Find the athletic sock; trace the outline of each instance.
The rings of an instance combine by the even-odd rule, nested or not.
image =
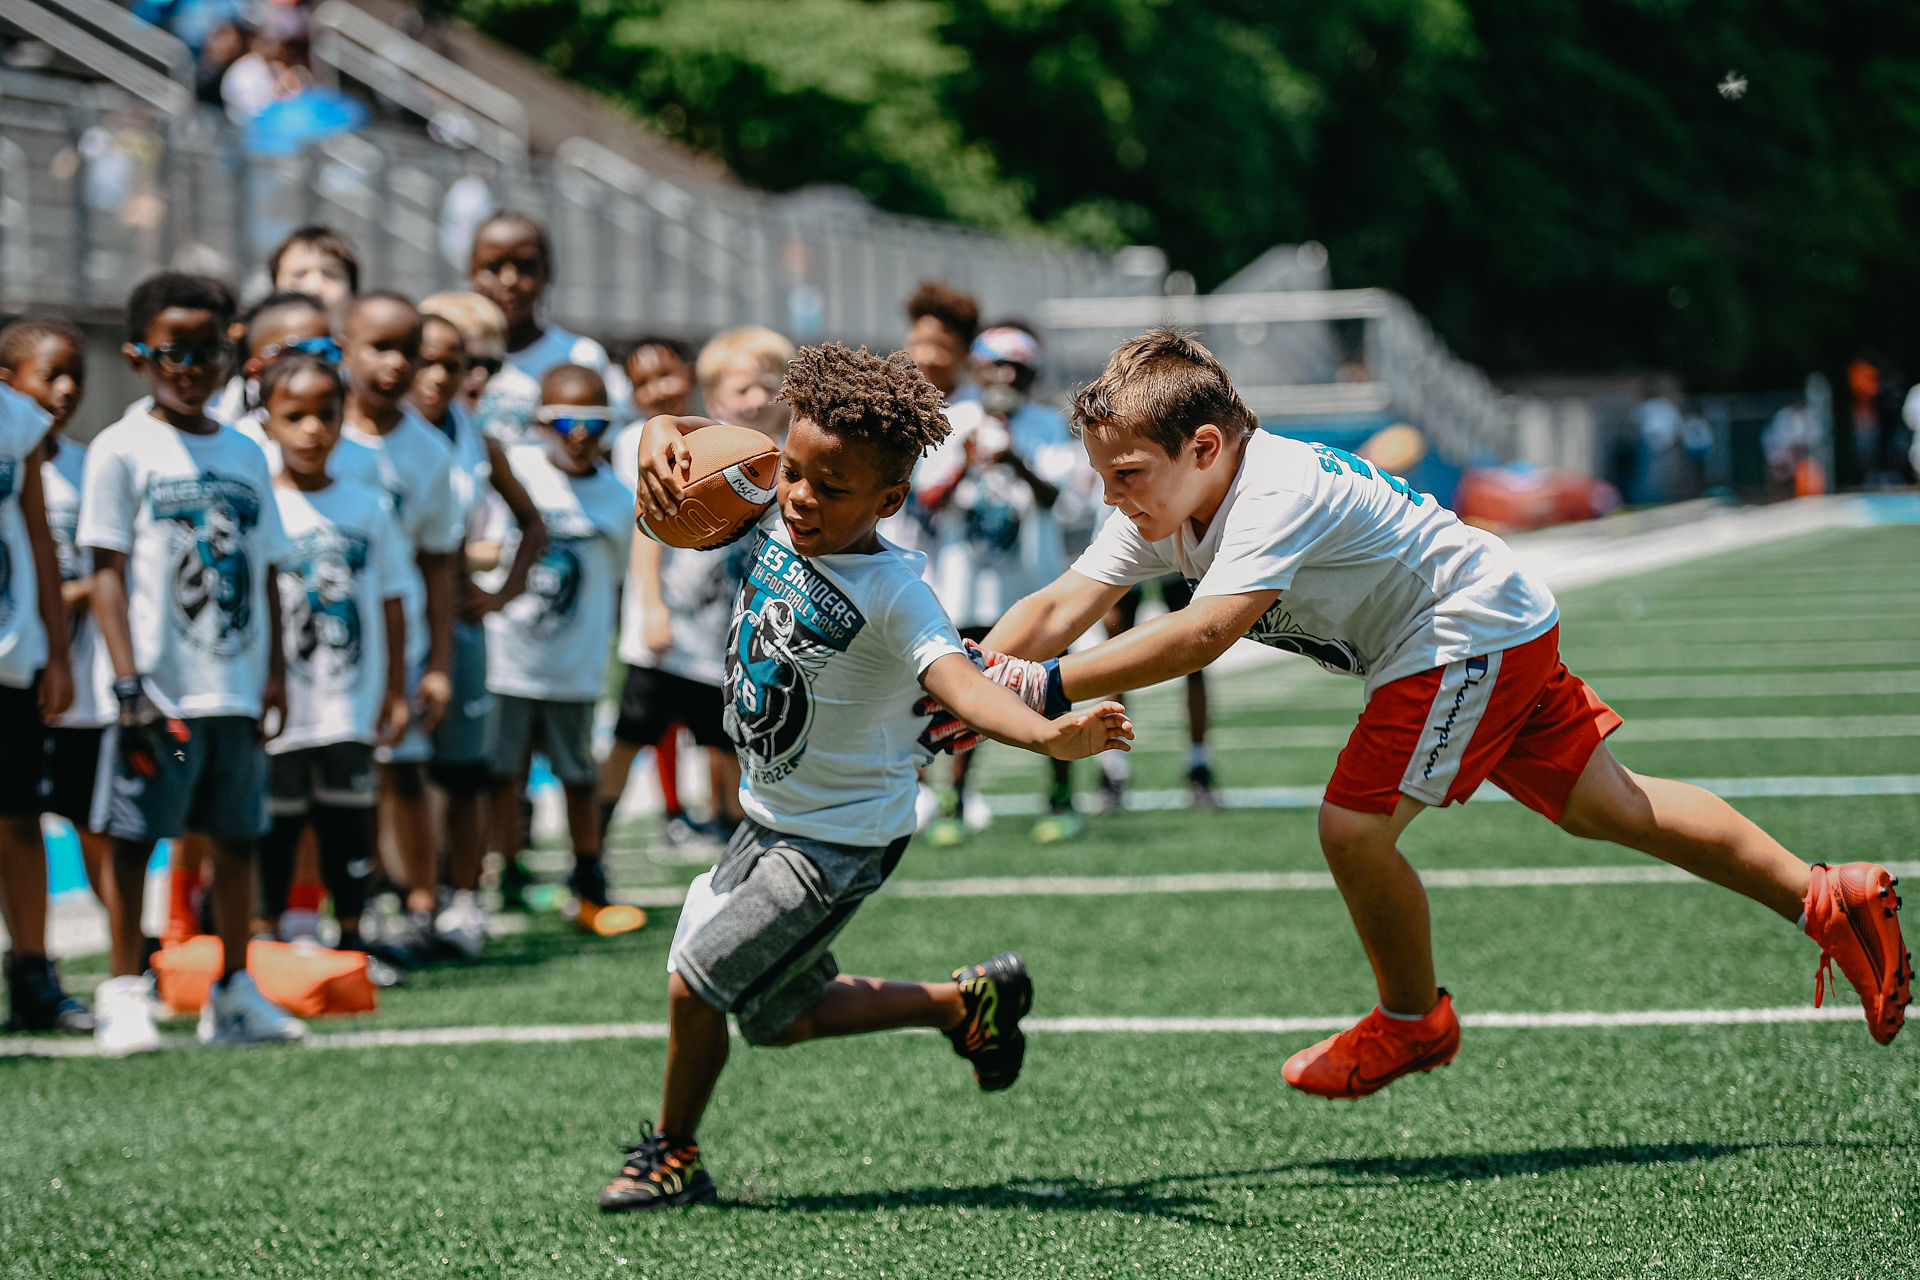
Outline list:
[[[259,841],[256,864],[257,914],[270,921],[277,921],[287,909],[297,847],[308,822],[308,814],[302,813],[274,816],[269,832]]]
[[[599,816],[601,839],[604,846],[611,828],[614,813],[618,803],[617,798],[613,800],[602,800],[599,805]]]
[[[1202,768],[1210,768],[1210,747],[1205,743],[1189,745],[1187,767],[1190,772]]]
[[[1398,1013],[1387,1009],[1383,1006],[1378,1006],[1382,1014],[1391,1020],[1405,1022],[1419,1022],[1424,1020],[1427,1014],[1408,1014]]]
[[[1101,754],[1098,758],[1104,775],[1108,781],[1116,785],[1123,786],[1130,780],[1130,764],[1127,754],[1119,751],[1110,751]]]
[[[311,814],[320,858],[322,879],[332,897],[336,918],[356,919],[363,915],[370,895],[370,886],[376,861],[372,810],[315,805]]]
[[[658,775],[664,809],[669,815],[683,811],[677,785],[678,741],[678,727],[669,729],[654,747],[656,770]]]

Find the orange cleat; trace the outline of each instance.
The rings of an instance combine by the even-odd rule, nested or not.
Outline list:
[[[1389,1018],[1377,1007],[1353,1027],[1291,1056],[1283,1066],[1283,1079],[1298,1090],[1326,1098],[1356,1099],[1373,1093],[1405,1074],[1430,1071],[1451,1061],[1459,1049],[1460,1027],[1448,993],[1442,988],[1438,1004],[1417,1022]]]
[[[576,919],[577,926],[587,932],[603,937],[611,937],[639,930],[645,926],[648,917],[640,908],[624,904],[595,905],[581,901]]]
[[[1906,1006],[1911,1002],[1912,958],[1904,945],[1897,915],[1901,902],[1894,890],[1897,880],[1881,865],[1857,861],[1836,868],[1824,863],[1815,864],[1804,903],[1807,935],[1822,946],[1816,975],[1815,1006],[1820,1006],[1832,981],[1832,967],[1835,962],[1860,996],[1873,1040],[1883,1045],[1891,1042],[1904,1024]]]

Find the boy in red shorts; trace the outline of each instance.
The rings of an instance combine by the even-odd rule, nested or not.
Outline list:
[[[1833,961],[1860,994],[1874,1040],[1887,1044],[1902,1026],[1913,972],[1898,926],[1892,876],[1873,863],[1808,866],[1720,798],[1685,783],[1636,775],[1619,764],[1602,741],[1622,720],[1558,658],[1558,606],[1496,537],[1465,525],[1431,499],[1343,451],[1262,433],[1215,357],[1189,336],[1158,329],[1116,350],[1102,376],[1077,396],[1072,413],[1115,513],[1071,571],[1014,606],[984,640],[989,672],[1040,711],[1180,677],[1204,667],[1243,635],[1367,681],[1367,703],[1329,783],[1318,820],[1322,847],[1375,971],[1381,1004],[1355,1027],[1292,1055],[1282,1072],[1292,1086],[1325,1097],[1363,1097],[1402,1075],[1443,1065],[1457,1053],[1460,1029],[1447,993],[1435,984],[1427,903],[1419,877],[1394,844],[1422,809],[1464,800],[1487,780],[1574,835],[1630,846],[1748,896],[1795,922],[1822,948],[1816,1005]],[[1134,584],[1171,572],[1195,583],[1192,603],[1100,645],[1056,659]]]

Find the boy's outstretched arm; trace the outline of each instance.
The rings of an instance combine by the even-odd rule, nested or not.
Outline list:
[[[1121,703],[1105,702],[1051,720],[1030,709],[1020,697],[985,677],[964,654],[949,653],[936,660],[921,674],[920,683],[936,699],[962,721],[995,740],[1060,759],[1081,759],[1109,749],[1129,750],[1134,731]]]
[[[1070,700],[1107,696],[1180,677],[1206,667],[1248,632],[1280,596],[1278,589],[1246,594],[1196,597],[1186,607],[1141,624],[1118,637],[1059,659],[1060,690]],[[993,649],[998,627],[983,646]]]
[[[981,644],[986,648],[1020,658],[1041,659],[1057,656],[1096,623],[1126,594],[1128,587],[1103,583],[1069,569],[1051,584],[1021,599],[1008,610]]]

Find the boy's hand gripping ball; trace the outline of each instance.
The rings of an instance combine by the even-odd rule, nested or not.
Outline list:
[[[754,525],[773,502],[780,449],[770,437],[750,428],[716,423],[685,435],[684,443],[689,459],[677,512],[663,519],[651,519],[637,509],[636,526],[648,536],[671,547],[710,550],[734,541]]]

